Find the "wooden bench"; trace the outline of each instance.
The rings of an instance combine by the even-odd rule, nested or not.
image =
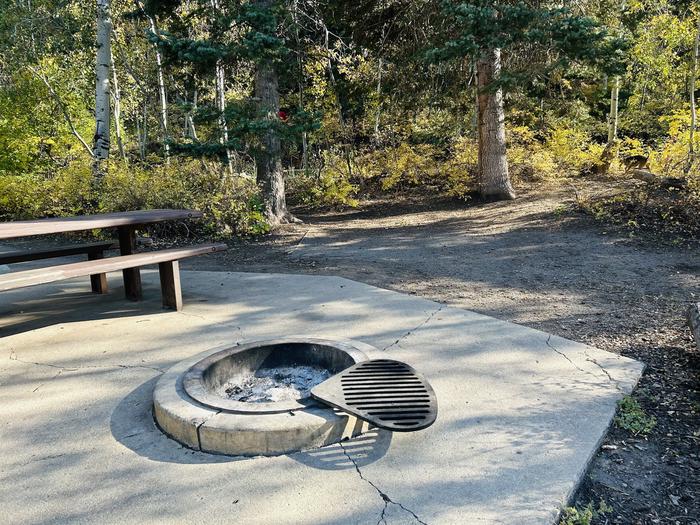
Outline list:
[[[141,253],[85,261],[15,272],[0,275],[0,292],[30,286],[39,285],[72,278],[90,275],[104,275],[108,272],[131,269],[158,263],[163,304],[165,308],[181,310],[182,306],[179,266],[178,261],[184,258],[226,250],[227,245],[211,243],[188,247]]]
[[[117,241],[109,240],[111,241],[97,242],[84,244],[63,246],[40,249],[21,251],[13,251],[0,254],[0,265],[12,264],[23,262],[75,255],[86,254],[89,260],[103,259],[105,250],[113,249],[118,247]],[[90,274],[91,286],[93,292],[102,294],[107,293],[107,283],[106,274]]]

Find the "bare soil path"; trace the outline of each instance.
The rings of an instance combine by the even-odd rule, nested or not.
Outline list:
[[[573,196],[570,190],[554,189],[525,194],[515,202],[468,205],[438,200],[375,201],[344,213],[299,213],[305,224],[293,225],[260,241],[238,243],[227,253],[187,264],[189,268],[339,275],[381,287],[412,294],[539,329],[644,361],[648,368],[634,396],[646,411],[657,419],[657,425],[645,439],[613,426],[576,497],[579,507],[602,499],[614,509],[593,523],[667,524],[700,524],[700,361],[682,317],[689,301],[700,300],[700,248],[679,248],[647,239],[632,238],[580,214],[565,211]]]

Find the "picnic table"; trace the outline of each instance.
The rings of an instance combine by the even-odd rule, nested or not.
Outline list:
[[[139,267],[151,264],[159,264],[164,306],[179,310],[182,305],[178,261],[183,258],[227,249],[225,244],[210,244],[141,253],[136,253],[136,230],[145,225],[161,222],[199,218],[203,215],[197,210],[175,209],[144,210],[0,223],[0,240],[29,236],[38,236],[88,230],[113,228],[117,230],[119,257],[104,258],[104,252],[115,244],[113,241],[15,252],[0,254],[0,264],[5,264],[58,257],[83,253],[88,255],[88,261],[67,264],[9,273],[0,276],[0,291],[41,284],[79,276],[90,275],[93,292],[107,293],[106,272],[122,269],[126,297],[131,300],[139,300],[143,297]]]

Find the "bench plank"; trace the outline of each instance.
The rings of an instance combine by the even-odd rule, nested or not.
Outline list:
[[[54,247],[43,249],[20,251],[20,250],[3,253],[0,253],[0,264],[12,264],[22,262],[82,254],[92,254],[115,248],[115,241],[104,241],[92,243]]]
[[[222,243],[211,243],[196,246],[141,253],[95,260],[85,261],[36,269],[27,270],[0,275],[0,291],[6,291],[22,287],[44,284],[66,279],[121,270],[166,262],[226,250],[227,246]]]
[[[60,218],[54,218],[24,221],[17,221],[0,223],[0,239],[4,239],[35,235],[41,235],[104,228],[142,225],[150,223],[184,219],[201,218],[203,213],[195,210],[158,209],[154,210],[141,210]]]

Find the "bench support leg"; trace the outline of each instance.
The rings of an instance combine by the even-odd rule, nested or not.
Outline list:
[[[123,277],[126,297],[130,300],[137,301],[142,299],[142,289],[140,272],[138,268],[123,269]],[[118,227],[118,235],[121,255],[129,255],[135,253],[136,243],[135,227],[128,226]]]
[[[108,288],[107,277],[105,273],[96,274],[90,275],[90,277],[92,292],[100,294],[105,294],[108,292]],[[104,258],[104,254],[101,250],[96,252],[88,252],[88,260],[95,260]]]
[[[179,265],[178,261],[171,261],[159,263],[159,269],[163,307],[167,309],[172,309],[178,311],[182,310],[182,299],[180,279]]]

